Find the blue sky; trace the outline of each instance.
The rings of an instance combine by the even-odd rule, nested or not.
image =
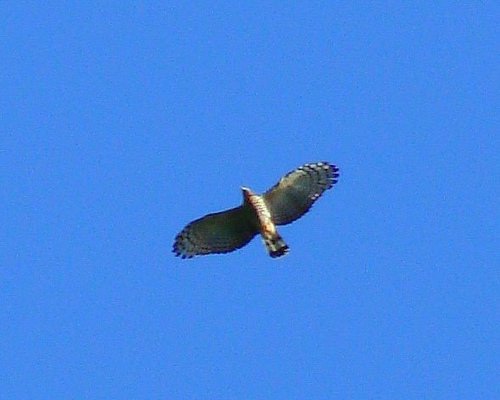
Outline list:
[[[500,399],[500,258],[499,254],[500,138],[500,7],[493,1],[449,2],[275,2],[86,2],[3,2],[0,8],[1,103],[0,196],[0,399],[160,398],[177,399]],[[233,207],[241,203],[240,185],[261,193],[300,164],[328,159],[340,167],[340,183],[322,197],[306,217],[279,230],[292,250],[287,258],[269,259],[259,238],[235,253],[181,260],[171,254],[172,240],[186,223],[207,213]]]

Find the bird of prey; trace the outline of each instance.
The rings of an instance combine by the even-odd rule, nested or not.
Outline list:
[[[274,258],[288,254],[289,248],[278,232],[276,226],[285,225],[295,221],[306,213],[320,196],[338,182],[339,170],[336,166],[327,162],[318,162],[304,165],[287,174],[274,186],[262,195],[257,195],[247,188],[242,186],[243,204],[238,207],[224,211],[210,214],[191,222],[176,236],[173,248],[175,255],[184,258],[191,258],[198,255],[218,253],[228,253],[244,246],[251,241],[254,236],[260,234],[270,256]]]

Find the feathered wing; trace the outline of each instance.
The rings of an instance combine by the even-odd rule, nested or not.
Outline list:
[[[317,199],[327,190],[333,186],[338,180],[338,168],[334,165],[324,162],[318,162],[320,163],[306,164],[291,172],[285,176],[272,188],[263,195],[264,200],[271,213],[273,221],[276,225],[286,225],[296,220],[306,213]]]
[[[251,211],[247,205],[245,205],[225,211],[207,215],[190,223],[176,236],[173,248],[175,255],[184,258],[190,258],[197,255],[217,253],[225,253],[233,251],[246,245],[258,232],[251,219]]]

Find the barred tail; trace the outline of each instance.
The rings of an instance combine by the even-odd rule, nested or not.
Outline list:
[[[277,232],[272,235],[264,236],[264,242],[270,256],[274,258],[280,257],[286,255],[289,251],[289,247]]]

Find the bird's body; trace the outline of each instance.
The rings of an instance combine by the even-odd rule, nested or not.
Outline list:
[[[302,166],[283,177],[275,186],[262,195],[257,195],[247,188],[242,187],[243,197],[243,204],[233,209],[217,213],[209,214],[188,224],[176,237],[173,248],[175,255],[184,258],[190,258],[198,255],[231,252],[246,245],[255,235],[260,234],[271,257],[275,258],[288,254],[289,248],[277,231],[276,226],[289,224],[304,215],[325,190],[330,189],[337,181],[339,168],[326,162],[319,162]]]
[[[258,223],[257,228],[263,239],[265,245],[271,257],[275,258],[286,254],[289,250],[288,246],[281,237],[277,231],[276,226],[272,219],[272,217],[263,197],[255,194],[249,188],[242,188],[244,196],[244,204],[248,204],[253,209],[254,213],[257,217]]]

